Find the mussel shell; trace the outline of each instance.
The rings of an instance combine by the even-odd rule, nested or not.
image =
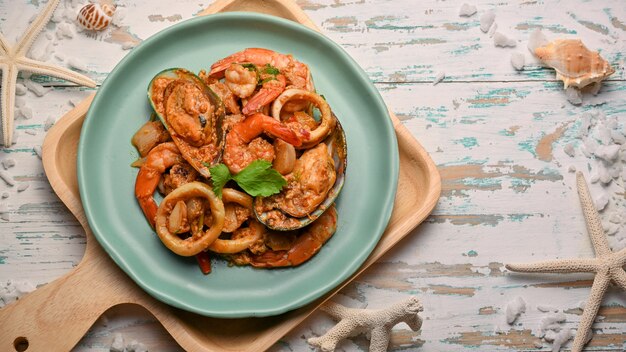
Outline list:
[[[211,104],[215,106],[215,125],[217,142],[216,143],[216,149],[219,151],[217,155],[209,164],[214,165],[221,162],[222,153],[225,141],[225,131],[223,125],[225,114],[225,109],[222,101],[206,84],[202,79],[192,72],[183,68],[169,68],[160,72],[150,81],[147,91],[148,98],[153,109],[158,117],[168,131],[169,127],[165,116],[158,111],[154,99],[154,84],[158,78],[167,78],[172,79],[172,82],[183,80],[191,82],[197,86],[205,95]],[[188,160],[203,176],[208,177],[210,176],[207,166],[199,163]],[[163,93],[163,101],[165,101],[171,90],[171,82],[165,89]],[[180,141],[173,137],[174,141],[181,149]],[[185,158],[185,153],[182,154]]]
[[[258,213],[256,206],[253,207],[255,215],[259,221],[272,230],[283,231],[289,231],[302,228],[310,224],[322,215],[333,204],[343,188],[347,166],[347,151],[346,136],[341,124],[334,114],[332,115],[336,122],[336,126],[332,133],[321,143],[326,143],[335,163],[336,181],[329,191],[324,201],[312,212],[306,216],[301,218],[295,218],[283,212],[288,217],[297,220],[297,226],[290,227],[276,226],[268,223],[268,215],[266,212]],[[255,203],[261,200],[263,197],[257,197]]]

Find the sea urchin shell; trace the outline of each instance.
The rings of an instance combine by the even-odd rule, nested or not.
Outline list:
[[[96,3],[90,3],[81,8],[77,16],[78,23],[84,28],[88,30],[100,31],[106,28],[111,22],[116,7],[105,4],[101,5]]]
[[[564,90],[570,86],[582,88],[592,83],[599,82],[616,72],[606,60],[602,58],[598,52],[591,51],[585,47],[581,40],[575,39],[558,39],[535,49],[535,53],[538,58],[546,64],[556,70],[556,78],[564,81]]]

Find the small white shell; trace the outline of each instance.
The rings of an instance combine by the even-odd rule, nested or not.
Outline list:
[[[77,22],[84,28],[88,30],[100,31],[106,28],[111,22],[116,7],[105,4],[101,5],[96,3],[90,3],[81,8],[77,16]]]

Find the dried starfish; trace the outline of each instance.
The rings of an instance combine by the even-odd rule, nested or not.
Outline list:
[[[84,86],[95,87],[96,83],[87,77],[71,70],[43,62],[35,60],[25,57],[34,41],[44,27],[48,22],[60,0],[50,0],[44,9],[30,25],[23,36],[18,42],[15,47],[11,47],[7,42],[6,38],[0,33],[0,69],[2,73],[1,98],[2,112],[2,128],[0,132],[5,147],[9,147],[12,143],[14,116],[14,108],[17,77],[19,71],[24,71],[51,76],[67,80]]]
[[[577,172],[577,187],[588,232],[597,257],[592,259],[587,258],[565,259],[526,264],[506,264],[507,269],[518,272],[539,273],[568,273],[591,272],[596,273],[592,286],[590,295],[585,305],[584,309],[572,347],[573,352],[581,352],[586,342],[586,338],[600,306],[603,296],[611,281],[624,290],[626,290],[626,272],[623,267],[626,263],[626,248],[615,253],[611,251],[598,214],[591,197],[582,173]]]
[[[334,351],[339,341],[348,337],[357,335],[361,333],[371,331],[370,352],[379,352],[386,351],[389,342],[391,329],[397,324],[404,321],[414,331],[420,330],[422,324],[422,320],[417,313],[423,311],[422,305],[416,297],[412,296],[407,299],[384,309],[374,310],[348,308],[336,303],[328,301],[320,309],[340,321],[325,334],[319,337],[309,338],[308,343],[325,351]]]

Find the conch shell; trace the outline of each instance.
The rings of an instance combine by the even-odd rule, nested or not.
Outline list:
[[[615,70],[606,60],[602,58],[598,52],[591,51],[585,47],[581,40],[575,39],[558,39],[535,49],[535,55],[546,64],[556,70],[556,78],[564,81],[564,90],[571,86],[581,88],[591,84],[600,82],[615,72]]]
[[[90,3],[81,8],[77,16],[78,23],[84,28],[88,30],[100,31],[106,28],[111,23],[113,14],[114,14],[116,7],[106,4]]]

